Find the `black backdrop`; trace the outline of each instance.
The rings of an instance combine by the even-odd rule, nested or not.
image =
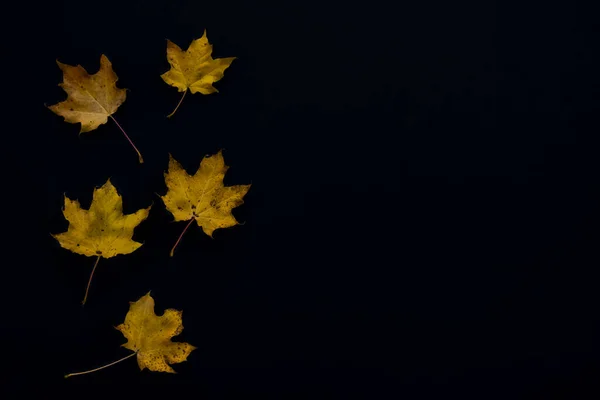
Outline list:
[[[499,9],[489,0],[460,3],[427,0],[386,4],[284,2],[252,3],[186,1],[52,2],[37,5],[13,4],[17,28],[4,39],[10,50],[4,66],[11,102],[3,131],[5,222],[3,291],[3,342],[9,348],[2,380],[18,384],[153,383],[197,383],[199,394],[324,394],[360,391],[372,398],[391,393],[472,392],[483,398],[565,398],[594,389],[600,369],[597,275],[600,208],[598,117],[597,43],[585,14],[563,4]],[[172,259],[168,251],[185,224],[174,222],[157,195],[165,193],[163,176],[170,153],[193,173],[204,155],[222,150],[230,169],[225,180],[228,185],[253,183],[243,205],[233,212],[244,225],[216,231],[212,240],[193,225]],[[136,253],[100,261],[86,306],[79,304],[94,260],[63,250],[49,234],[67,230],[62,213],[63,193],[88,207],[93,189],[110,178],[122,195],[126,213],[154,204],[149,217],[135,231],[134,239],[145,243]],[[185,329],[178,338],[198,347],[174,375],[140,371],[133,359],[93,374],[63,380],[63,374],[97,367],[128,354],[120,345],[126,340],[112,327],[122,322],[129,305],[151,289],[159,314],[166,308],[182,309]],[[43,106],[64,100],[57,60],[96,72],[104,52],[129,95],[115,116],[145,156],[143,166],[113,122],[78,137],[79,125],[69,124]],[[188,95],[173,119],[166,119],[181,96],[159,77],[169,68],[165,54],[167,38],[185,48],[206,29],[216,57],[237,57],[211,96]]]

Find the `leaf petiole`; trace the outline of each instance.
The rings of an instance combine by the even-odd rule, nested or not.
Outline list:
[[[124,130],[112,115],[110,115],[110,117],[115,123],[119,128],[125,136],[136,152],[138,156],[139,162],[139,163],[143,163],[144,162],[142,156],[140,152],[129,137]]]
[[[180,235],[172,249],[171,248],[170,256],[173,257],[175,248],[176,248],[180,241],[181,241],[182,237],[194,220],[194,218],[192,218],[186,226]]]
[[[118,360],[103,366],[90,370],[86,371],[67,374],[63,377],[67,378],[73,376],[86,374],[94,372],[111,366],[127,359],[136,355],[137,351],[124,357]]]
[[[181,104],[187,92],[187,89],[186,89],[183,94],[179,102],[176,107],[171,114],[170,114],[166,117],[169,118],[174,115],[174,114],[177,110]]]
[[[93,268],[93,269],[90,275],[86,289],[84,298],[82,302],[82,305],[85,305],[87,299],[88,293],[91,283],[95,270],[98,264],[101,257],[102,256],[98,256]]]

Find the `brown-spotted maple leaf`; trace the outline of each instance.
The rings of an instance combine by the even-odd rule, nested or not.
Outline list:
[[[215,229],[230,227],[239,224],[230,211],[243,203],[243,198],[250,188],[251,184],[245,185],[224,186],[223,181],[225,174],[229,167],[225,165],[221,150],[215,155],[209,155],[204,157],[195,175],[189,175],[183,167],[170,155],[168,171],[165,175],[165,180],[167,188],[167,193],[161,197],[168,211],[173,214],[175,221],[189,221],[169,254],[173,255],[175,248],[191,224],[195,220],[205,233],[211,237]]]
[[[182,317],[182,312],[174,309],[166,309],[161,317],[156,315],[154,309],[155,305],[154,300],[149,292],[135,302],[130,302],[130,307],[123,323],[115,327],[124,335],[128,341],[121,346],[133,351],[133,353],[107,365],[87,371],[67,374],[65,378],[72,376],[85,374],[97,371],[108,367],[136,355],[140,371],[146,368],[151,371],[175,373],[170,364],[180,363],[186,361],[188,356],[196,347],[184,342],[172,342],[171,338],[180,334],[183,330]]]
[[[202,37],[193,41],[185,52],[177,45],[169,40],[167,40],[167,59],[172,69],[161,75],[161,78],[168,84],[177,88],[179,92],[184,92],[174,111],[166,117],[170,117],[176,112],[184,98],[188,90],[192,93],[212,94],[219,91],[212,84],[220,79],[224,76],[224,72],[236,57],[219,58],[215,59],[212,58],[212,46],[208,41],[205,30]]]
[[[143,163],[142,155],[124,130],[116,120],[113,115],[126,98],[126,89],[119,88],[115,85],[118,79],[108,58],[103,54],[100,60],[100,69],[96,74],[90,75],[81,65],[73,66],[56,61],[63,74],[63,81],[59,86],[63,88],[68,95],[66,100],[48,107],[53,112],[63,117],[66,122],[81,124],[80,134],[97,129],[100,125],[105,124],[110,117],[125,136],[136,152],[140,163]]]
[[[122,207],[122,199],[109,179],[102,187],[94,189],[92,202],[88,210],[82,209],[78,200],[72,200],[65,196],[65,206],[63,210],[63,214],[69,223],[67,232],[52,235],[59,243],[63,247],[75,253],[97,258],[87,284],[85,295],[82,303],[85,304],[94,272],[101,257],[108,258],[121,254],[128,254],[139,248],[143,244],[132,240],[134,228],[147,218],[151,206],[145,209],[141,209],[132,214],[124,215]]]

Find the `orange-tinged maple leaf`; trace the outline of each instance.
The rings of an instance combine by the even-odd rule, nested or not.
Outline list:
[[[183,100],[188,90],[192,93],[212,94],[219,91],[212,84],[220,79],[224,76],[224,72],[236,57],[219,58],[215,59],[212,58],[212,46],[208,41],[205,30],[203,36],[193,41],[185,52],[177,45],[169,40],[167,40],[167,59],[172,69],[161,75],[161,78],[168,84],[177,88],[179,92],[184,92],[174,111],[167,116],[170,117],[174,114]]]
[[[135,352],[126,357],[104,366],[87,371],[69,374],[64,377],[85,374],[103,369],[136,355],[140,370],[148,369],[152,371],[175,373],[170,364],[180,363],[186,361],[189,354],[197,348],[185,342],[172,342],[171,338],[180,334],[183,330],[182,317],[182,312],[174,309],[166,309],[161,317],[156,315],[154,309],[155,305],[154,300],[149,292],[135,302],[130,302],[130,307],[124,322],[116,327],[125,337],[128,341],[122,346]]]
[[[138,154],[139,162],[143,164],[143,159],[139,151],[113,116],[119,107],[126,99],[126,89],[118,88],[116,84],[118,78],[112,67],[111,63],[106,56],[102,55],[100,61],[100,70],[95,74],[91,75],[80,65],[72,66],[56,61],[63,74],[63,81],[59,86],[63,88],[68,95],[67,99],[54,105],[47,107],[54,112],[63,117],[66,122],[81,124],[80,134],[97,129],[100,125],[105,124],[110,117],[122,132]]]
[[[168,190],[166,194],[161,197],[168,211],[173,214],[175,221],[190,221],[177,241],[171,252],[172,257],[175,248],[183,235],[194,219],[207,235],[212,237],[214,230],[233,226],[239,224],[230,211],[243,203],[243,198],[252,185],[244,185],[224,186],[223,179],[229,167],[225,165],[221,150],[216,155],[204,157],[195,175],[189,175],[181,165],[170,155],[169,167],[164,179]]]

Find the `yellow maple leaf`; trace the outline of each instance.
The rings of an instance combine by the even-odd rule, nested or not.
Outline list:
[[[188,356],[196,347],[184,342],[171,342],[171,338],[180,334],[183,330],[182,319],[182,311],[167,309],[160,318],[154,312],[154,301],[149,292],[137,301],[130,303],[130,308],[123,323],[115,327],[129,340],[122,346],[137,353],[137,361],[141,370],[147,368],[152,371],[156,371],[172,373],[176,372],[168,365],[186,361]]]
[[[173,214],[175,221],[190,221],[171,250],[171,257],[175,248],[194,219],[207,235],[211,237],[215,229],[230,227],[239,224],[230,211],[243,203],[243,198],[252,185],[244,185],[224,186],[223,179],[229,167],[225,165],[221,150],[216,155],[204,157],[195,175],[189,175],[181,165],[170,155],[168,171],[165,175],[165,180],[167,188],[167,193],[161,197],[168,211]]]
[[[119,107],[126,99],[126,89],[117,88],[116,83],[118,79],[108,58],[103,53],[100,60],[100,69],[96,74],[90,75],[81,65],[73,66],[56,61],[63,74],[63,81],[59,86],[63,88],[68,95],[67,99],[54,105],[47,107],[54,112],[63,117],[66,122],[81,124],[80,134],[97,129],[100,125],[105,124],[110,117],[122,132],[138,154],[139,162],[143,164],[143,159],[139,151],[113,116]]]
[[[172,342],[171,338],[180,334],[183,330],[182,319],[182,312],[174,309],[166,309],[161,317],[156,315],[154,309],[155,305],[154,300],[149,292],[135,302],[130,302],[130,307],[123,323],[115,327],[123,334],[128,341],[121,346],[133,351],[133,353],[107,365],[87,371],[69,374],[64,377],[85,374],[100,370],[137,355],[137,359],[140,370],[147,368],[152,371],[175,373],[170,364],[180,363],[186,361],[188,356],[196,347],[184,342]]]
[[[211,94],[219,91],[211,85],[222,78],[225,71],[236,57],[219,58],[215,59],[212,58],[212,45],[208,41],[205,30],[202,37],[193,41],[185,52],[177,45],[169,40],[167,40],[167,59],[172,68],[160,77],[168,84],[177,88],[179,92],[183,92],[181,99],[172,113],[167,116],[171,117],[179,107],[188,89],[193,93]]]
[[[69,223],[67,232],[52,235],[59,243],[63,247],[75,253],[91,257],[96,256],[97,260],[91,273],[83,303],[85,303],[90,283],[99,260],[101,257],[108,258],[121,254],[128,254],[139,248],[142,244],[132,240],[134,228],[147,218],[151,206],[145,209],[141,209],[132,214],[124,215],[122,209],[122,199],[109,179],[102,187],[94,189],[92,202],[88,210],[82,209],[78,200],[72,200],[65,196],[65,206],[62,213]]]

